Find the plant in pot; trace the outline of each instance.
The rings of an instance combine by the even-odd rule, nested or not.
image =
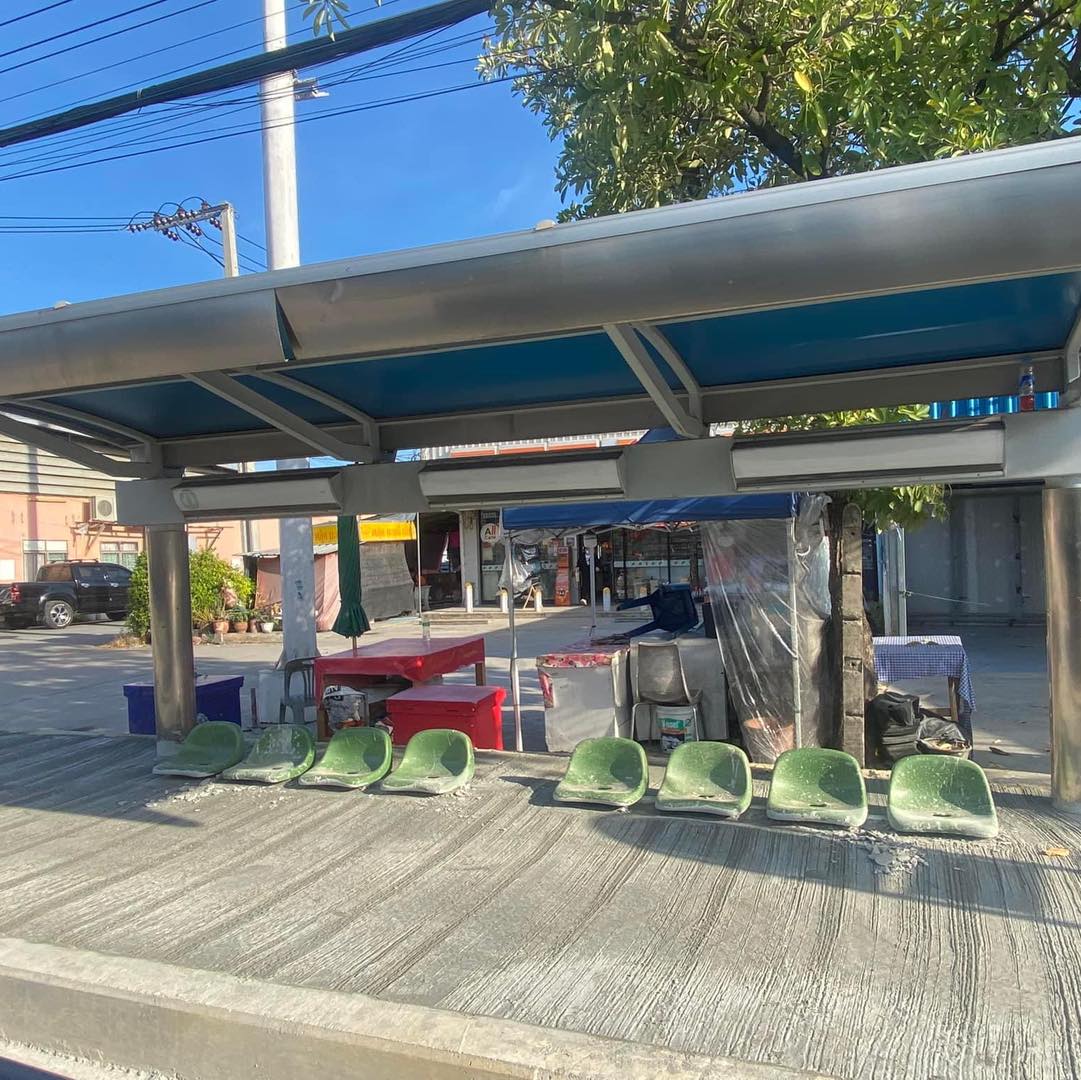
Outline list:
[[[225,607],[220,607],[214,611],[210,626],[212,633],[216,635],[222,635],[229,632],[230,624],[228,616]]]
[[[231,628],[234,633],[243,633],[247,631],[249,622],[249,613],[246,608],[237,607],[230,610],[228,614],[228,618]]]
[[[273,605],[268,602],[265,598],[259,597],[257,601],[254,613],[254,624],[257,625],[258,630],[264,633],[271,633],[274,629],[274,622]]]

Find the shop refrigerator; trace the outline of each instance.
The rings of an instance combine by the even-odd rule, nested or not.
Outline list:
[[[631,737],[631,702],[629,672],[629,649],[627,645],[604,646],[585,643],[537,657],[537,668],[545,707],[545,738],[547,749],[554,752],[570,752],[583,739],[606,736]]]

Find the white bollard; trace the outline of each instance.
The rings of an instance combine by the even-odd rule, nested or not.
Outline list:
[[[543,604],[541,592],[539,590],[535,589],[533,594],[535,611],[539,613],[543,611]]]
[[[507,614],[508,612],[508,594],[506,588],[500,588],[500,609],[502,613]]]
[[[611,610],[611,589],[608,587],[604,587],[602,595],[602,605],[604,613],[609,613]]]
[[[464,600],[466,613],[472,614],[474,610],[474,588],[473,583],[466,581],[464,591]]]

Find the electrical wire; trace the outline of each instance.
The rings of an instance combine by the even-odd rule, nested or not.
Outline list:
[[[126,121],[95,132],[78,132],[48,143],[37,152],[0,160],[0,169],[9,169],[37,163],[54,164],[73,160],[79,156],[161,141],[147,136],[152,132],[166,126],[169,130],[166,141],[171,140],[178,130],[190,130],[204,124],[218,125],[222,118],[245,111],[249,103],[262,102],[266,95],[256,94],[243,97],[212,99],[203,103],[188,103],[187,109],[200,114],[180,124],[171,110],[166,116],[153,114],[142,117],[126,117]],[[319,85],[332,87],[349,83],[436,70],[445,67],[474,62],[476,57],[472,55],[451,61],[414,67],[379,69],[393,61],[395,56],[381,57],[336,73]],[[482,39],[483,32],[471,32],[446,42],[396,57],[404,61],[451,50]],[[119,135],[135,136],[124,141],[113,141]],[[290,87],[277,93],[294,93]],[[213,117],[201,115],[207,111],[214,113]],[[107,146],[90,146],[105,141]]]
[[[79,161],[0,177],[0,182],[52,174],[119,160],[127,160],[167,150],[211,143],[246,134],[253,134],[266,130],[290,125],[286,123],[267,125],[261,123],[234,131],[219,133],[163,146],[151,147],[125,153],[96,158],[91,161]],[[388,107],[395,105],[430,99],[507,82],[521,77],[515,74],[484,81],[477,81],[399,97],[360,103],[347,107],[299,118],[294,121],[296,126],[315,121]]]
[[[199,2],[178,10],[74,44],[36,58],[29,59],[0,70],[0,75],[5,75],[43,61],[50,60],[93,44],[113,38],[208,6],[221,0],[199,0]],[[0,54],[0,59],[17,54],[42,43],[51,42],[92,27],[116,20],[134,12],[157,6],[171,0],[150,0],[149,3],[94,23],[87,24],[75,30],[68,31]]]
[[[17,23],[38,15],[46,13],[74,2],[74,0],[56,0],[58,1],[44,7],[40,7],[21,15],[9,19],[0,23],[0,29]]]

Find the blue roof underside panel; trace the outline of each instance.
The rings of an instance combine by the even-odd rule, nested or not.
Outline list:
[[[503,526],[509,530],[548,529],[555,531],[623,525],[627,526],[700,521],[782,519],[790,517],[794,513],[795,499],[791,494],[766,494],[669,500],[623,501],[545,505],[504,509]]]
[[[1070,273],[919,291],[669,323],[662,328],[703,387],[826,375],[1062,348],[1081,302],[1081,274]],[[346,360],[290,368],[289,374],[380,419],[582,401],[641,394],[641,388],[608,338],[599,332],[564,337],[365,360]],[[58,395],[46,399],[168,438],[264,429],[260,420],[188,382],[161,383]],[[342,420],[332,409],[247,375],[243,380],[314,424]]]

